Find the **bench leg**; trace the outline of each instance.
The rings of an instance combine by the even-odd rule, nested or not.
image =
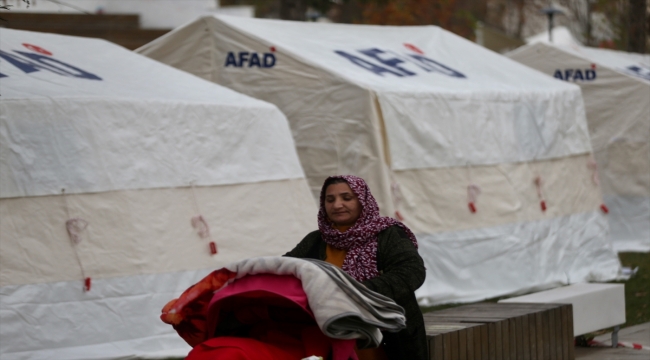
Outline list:
[[[620,326],[615,326],[611,336],[612,343],[612,347],[615,348],[617,347],[618,343],[618,333],[620,329]]]

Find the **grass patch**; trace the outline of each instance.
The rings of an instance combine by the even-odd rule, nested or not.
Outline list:
[[[626,281],[617,281],[611,283],[620,283],[625,284],[626,323],[620,327],[632,326],[650,321],[650,253],[619,253],[619,258],[623,267],[629,267],[633,269],[638,266],[639,269],[636,275]],[[461,306],[467,304],[447,304],[443,305],[428,307],[420,307],[423,313]],[[486,302],[496,302],[507,297],[496,298],[484,300]]]
[[[632,326],[650,321],[650,253],[620,253],[619,257],[623,266],[631,267],[633,269],[638,266],[638,273],[627,281],[615,282],[625,284],[626,319],[626,323],[622,327]]]

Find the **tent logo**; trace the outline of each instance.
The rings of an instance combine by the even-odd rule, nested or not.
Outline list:
[[[11,53],[0,50],[0,58],[8,62],[27,74],[40,71],[48,71],[59,75],[71,77],[82,78],[93,80],[103,80],[96,75],[81,69],[77,67],[54,58],[51,52],[33,44],[23,43],[24,47],[35,52],[28,52],[15,50]],[[9,77],[0,72],[0,78]]]
[[[409,43],[405,43],[404,46],[410,50],[411,50],[421,55],[424,55],[424,52],[420,49],[414,45],[413,45]]]
[[[625,70],[626,73],[646,80],[650,81],[650,67],[631,65],[633,66],[628,66]]]
[[[595,64],[592,64],[591,69],[571,69],[573,68],[565,69],[556,69],[553,76],[558,79],[566,81],[571,81],[575,82],[580,81],[594,81],[597,77]]]
[[[335,53],[347,59],[354,64],[381,77],[385,74],[401,77],[415,76],[421,70],[438,73],[456,78],[467,78],[464,74],[424,55],[422,50],[411,44],[405,43],[404,46],[412,52],[408,53],[397,53],[390,50],[385,50],[377,48],[359,49],[355,51],[363,56],[340,50],[334,50]]]
[[[25,43],[21,44],[28,49],[44,55],[50,56],[54,55],[51,52],[44,49],[38,46],[31,44]]]
[[[274,54],[276,48],[272,46],[269,52],[262,53],[242,51],[236,53],[232,51],[228,53],[226,58],[225,67],[231,66],[240,68],[244,67],[253,68],[251,67],[266,68],[271,68],[275,66],[276,58]]]

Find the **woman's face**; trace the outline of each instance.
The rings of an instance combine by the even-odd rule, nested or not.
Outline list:
[[[359,217],[362,207],[357,197],[347,183],[336,183],[328,186],[326,190],[325,199],[325,209],[328,217],[336,226],[353,226]]]

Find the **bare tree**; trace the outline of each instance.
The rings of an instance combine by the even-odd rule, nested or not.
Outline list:
[[[545,31],[548,25],[546,17],[541,13],[542,9],[551,5],[562,10],[562,15],[555,17],[555,26],[566,26],[578,41],[590,46],[610,47],[625,50],[642,51],[646,50],[650,28],[649,14],[647,10],[648,0],[488,0],[486,23],[502,30],[508,35],[523,38]]]
[[[647,10],[647,0],[629,0],[629,6],[628,10],[629,16],[629,28],[628,32],[629,36],[627,46],[627,50],[631,52],[646,53],[647,26],[646,22],[648,17]]]
[[[286,20],[295,20],[304,21],[307,8],[306,4],[304,0],[280,0],[280,18]]]
[[[0,5],[0,9],[5,10],[10,10],[10,7],[13,5],[8,5],[6,0],[3,0],[2,5]],[[28,0],[20,0],[24,3],[27,4],[28,9],[30,5],[30,1]],[[0,17],[0,21],[8,21],[5,19]],[[20,4],[20,2],[17,3]]]

